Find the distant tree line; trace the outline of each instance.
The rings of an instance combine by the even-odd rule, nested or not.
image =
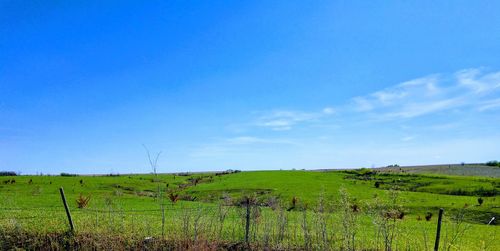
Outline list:
[[[493,161],[488,161],[486,164],[487,166],[491,166],[500,167],[500,162],[495,160],[491,160]]]
[[[0,171],[0,176],[17,176],[17,173],[12,171]]]

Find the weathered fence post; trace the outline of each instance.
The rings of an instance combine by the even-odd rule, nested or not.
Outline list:
[[[166,238],[165,237],[165,208],[163,203],[161,204],[162,216],[162,239]]]
[[[247,244],[249,243],[249,239],[250,221],[250,198],[247,197],[246,200],[246,217],[245,234],[245,243]]]
[[[443,212],[444,210],[441,208],[439,209],[438,222],[436,236],[434,250],[437,251],[438,251],[439,247],[440,237],[441,228]]]
[[[98,211],[99,210],[95,209],[95,218],[96,216],[95,221],[96,219],[95,224],[95,229],[98,229],[98,224],[99,226],[98,221]]]
[[[71,232],[74,233],[75,230],[70,211],[68,206],[67,203],[65,196],[64,191],[62,187],[60,187],[60,193],[67,216],[69,223]]]

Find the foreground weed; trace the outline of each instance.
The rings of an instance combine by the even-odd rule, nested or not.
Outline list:
[[[446,250],[450,250],[459,249],[462,240],[466,233],[470,229],[471,225],[465,222],[465,221],[468,210],[468,205],[464,205],[464,207],[458,210],[452,214],[451,219],[451,225],[446,233],[445,240],[445,244]]]
[[[389,201],[385,203],[376,198],[374,203],[370,207],[370,213],[371,213],[374,225],[376,228],[376,241],[378,242],[381,236],[382,238],[384,250],[389,251],[393,250],[393,245],[396,237],[400,234],[398,226],[398,220],[402,220],[404,217],[404,212],[398,200],[399,196],[399,192],[395,190],[389,190]]]
[[[340,194],[340,205],[341,215],[342,229],[341,227],[342,235],[342,250],[355,250],[356,241],[356,237],[359,224],[358,220],[359,216],[359,206],[355,202],[355,201],[350,195],[345,188],[341,188],[339,192]]]
[[[91,196],[90,195],[86,197],[84,196],[80,193],[80,194],[76,201],[77,205],[78,208],[83,209],[81,208],[86,208],[88,205],[91,198]]]

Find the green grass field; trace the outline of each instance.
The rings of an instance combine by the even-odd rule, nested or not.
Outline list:
[[[244,237],[245,207],[240,206],[243,199],[249,197],[254,205],[252,209],[251,241],[257,245],[283,249],[293,248],[322,249],[328,247],[333,249],[346,248],[351,245],[345,237],[355,235],[354,247],[361,249],[383,249],[387,244],[383,232],[392,231],[396,236],[391,244],[394,249],[429,250],[433,247],[438,209],[443,208],[445,212],[444,216],[442,245],[451,250],[500,250],[496,237],[498,226],[487,224],[491,218],[500,216],[499,179],[479,176],[450,176],[434,174],[419,174],[375,172],[365,169],[356,171],[265,171],[245,172],[217,175],[213,173],[186,175],[158,175],[82,176],[69,177],[53,176],[22,176],[0,177],[0,224],[5,231],[20,230],[39,233],[65,231],[68,226],[58,188],[64,188],[78,232],[116,233],[125,236],[162,236],[167,239],[215,239],[233,242],[242,241]],[[77,208],[76,201],[80,195],[91,198],[85,209]],[[380,217],[380,212],[390,212],[391,208],[404,215],[400,218]],[[174,204],[168,198],[168,194],[179,195],[180,201]],[[165,222],[162,226],[161,200],[165,205]],[[163,200],[156,198],[158,189],[162,190]],[[429,213],[434,215],[427,221],[424,216]],[[338,192],[345,189],[349,197]],[[477,198],[483,198],[480,206]]]

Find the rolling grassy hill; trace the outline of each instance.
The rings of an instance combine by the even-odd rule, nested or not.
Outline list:
[[[340,192],[343,188],[349,193],[351,206],[363,214],[359,222],[362,226],[373,228],[370,211],[377,202],[391,207],[391,194],[395,191],[398,195],[397,203],[406,217],[400,224],[410,236],[413,229],[430,232],[435,230],[434,223],[422,221],[426,214],[436,214],[439,208],[444,208],[447,216],[446,221],[452,222],[454,216],[464,212],[463,219],[469,226],[467,245],[478,246],[486,234],[495,237],[497,226],[486,226],[490,219],[500,215],[500,178],[476,176],[458,176],[365,169],[336,171],[262,171],[230,173],[203,173],[187,175],[163,174],[159,175],[81,176],[20,176],[0,177],[0,221],[5,226],[17,226],[36,232],[61,231],[66,228],[65,220],[58,188],[63,186],[78,226],[86,231],[117,231],[122,234],[159,234],[161,216],[159,202],[156,196],[159,188],[162,192],[163,201],[170,210],[165,213],[169,223],[169,233],[176,234],[178,229],[185,225],[186,209],[195,210],[210,209],[212,213],[220,213],[220,205],[234,206],[230,222],[237,225],[241,222],[239,210],[243,198],[250,197],[258,207],[261,215],[274,215],[276,206],[290,210],[288,217],[291,226],[300,231],[302,212],[317,213],[320,206],[332,214],[331,220],[338,218],[342,204]],[[76,201],[80,195],[91,198],[88,207],[79,210]],[[233,228],[231,236],[228,231],[223,237],[230,240],[240,238]],[[169,201],[169,195],[178,195],[180,201],[174,204]],[[375,238],[371,230],[365,233],[365,238],[371,241]],[[121,227],[115,228],[116,222],[121,222]],[[478,198],[482,198],[482,205],[478,204]],[[294,242],[301,240],[299,235]],[[39,219],[26,221],[22,219]]]

